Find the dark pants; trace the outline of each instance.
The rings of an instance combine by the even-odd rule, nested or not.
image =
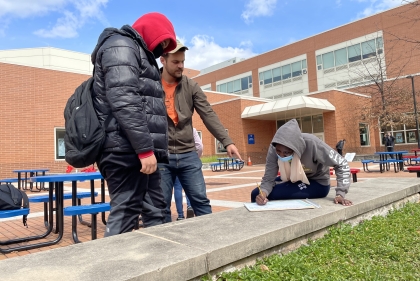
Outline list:
[[[393,152],[394,151],[394,147],[387,147],[387,152]],[[392,154],[389,155],[391,159],[394,159],[394,155]]]
[[[100,159],[98,166],[100,171],[107,183],[110,199],[111,210],[108,218],[105,235],[106,237],[131,231],[138,228],[140,214],[141,214],[144,227],[152,226],[161,224],[165,222],[165,204],[162,191],[160,187],[160,175],[158,169],[154,174],[147,175],[140,172],[141,166],[140,161],[136,154],[116,153],[103,153]]]
[[[330,185],[322,185],[317,182],[313,180],[309,180],[310,185],[306,185],[300,181],[293,183],[289,181],[280,183],[275,185],[272,191],[267,198],[270,200],[301,199],[323,198],[327,196],[330,190]],[[259,189],[257,188],[251,192],[251,202],[256,202],[255,198],[259,193]]]
[[[342,149],[337,149],[337,151],[342,157],[343,155]]]
[[[164,193],[165,202],[167,202],[166,211],[166,222],[171,222],[171,209],[170,211],[174,183],[177,176],[186,195],[189,199],[195,215],[199,216],[212,213],[211,209],[210,202],[206,194],[206,187],[202,171],[202,163],[195,151],[190,152],[179,154],[170,154],[169,159],[169,164],[165,164],[159,163],[158,166],[162,177],[161,186]]]

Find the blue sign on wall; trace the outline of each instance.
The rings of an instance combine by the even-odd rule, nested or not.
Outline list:
[[[248,134],[248,144],[255,144],[255,141],[254,134]]]

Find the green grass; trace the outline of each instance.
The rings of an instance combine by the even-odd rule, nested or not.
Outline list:
[[[214,155],[210,156],[204,156],[199,159],[203,162],[201,163],[207,163],[218,162],[217,158],[225,157],[227,156],[221,155]]]
[[[308,246],[302,246],[297,250],[286,255],[276,255],[257,261],[255,266],[245,268],[239,271],[219,275],[217,281],[244,280],[334,280],[420,280],[420,204],[409,203],[404,208],[390,212],[387,217],[375,217],[352,228],[349,224],[343,224],[330,228],[328,234],[322,238],[315,241],[309,241]],[[207,275],[201,280],[210,280]]]

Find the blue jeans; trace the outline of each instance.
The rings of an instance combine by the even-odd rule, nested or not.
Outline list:
[[[184,217],[183,206],[183,205],[182,186],[177,176],[174,183],[174,195],[177,213],[178,213],[178,217],[182,218]],[[187,207],[190,207],[191,205],[189,198],[186,196]]]
[[[158,163],[158,167],[161,175],[161,186],[166,204],[166,222],[172,222],[170,209],[175,178],[178,177],[184,191],[189,199],[195,215],[199,216],[212,213],[211,209],[210,202],[206,194],[206,188],[202,170],[202,163],[195,151],[179,154],[169,154],[169,164],[162,163]]]
[[[309,180],[310,185],[305,184],[300,181],[293,183],[289,181],[280,183],[275,185],[272,191],[267,198],[270,200],[302,199],[323,198],[327,196],[330,190],[330,185],[324,186],[313,180]],[[251,202],[256,202],[255,198],[259,193],[258,187],[251,192]]]

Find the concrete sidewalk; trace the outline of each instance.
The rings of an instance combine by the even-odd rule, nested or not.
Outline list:
[[[250,202],[250,192],[256,187],[256,182],[260,182],[264,172],[265,165],[256,165],[254,166],[245,166],[241,171],[231,171],[213,172],[210,170],[203,170],[207,187],[207,193],[211,202],[213,213],[216,213],[242,207],[244,202]],[[42,234],[46,231],[43,225],[43,203],[31,204],[31,213],[28,220],[29,228],[25,228],[22,224],[21,216],[10,219],[0,219],[0,241],[15,238]],[[27,251],[15,252],[5,255],[0,253],[0,260],[46,251],[56,248],[65,247],[73,244],[71,237],[71,217],[66,217],[64,222],[65,226],[65,232],[62,240],[57,245],[35,249]],[[359,182],[372,178],[387,178],[391,177],[406,178],[415,178],[417,174],[411,174],[403,172],[396,173],[392,172],[378,173],[380,172],[364,173],[362,170],[358,175]],[[90,241],[90,228],[80,225],[78,225],[78,232],[80,240],[84,242]],[[104,225],[98,222],[98,238],[103,237],[104,229]],[[80,191],[89,191],[89,187],[88,183],[82,183],[78,185]],[[362,168],[361,162],[350,162],[351,168]],[[177,218],[174,201],[172,204],[172,216],[174,222]],[[354,200],[354,193],[352,185],[347,198]],[[55,239],[57,235],[52,234],[42,241]],[[331,177],[332,190],[335,185],[335,174]],[[65,200],[65,206],[70,205],[70,200]],[[84,199],[81,203],[89,203],[89,199]],[[84,216],[85,220],[89,221],[91,216]],[[28,192],[29,196],[40,194],[35,193]],[[66,188],[69,192],[71,188],[69,184]],[[100,194],[99,185],[97,182],[97,190]],[[186,206],[184,203],[184,214],[186,211]],[[375,166],[370,166],[371,169],[375,169]],[[107,195],[106,200],[110,200]]]
[[[378,214],[386,214],[389,209],[398,206],[407,201],[419,201],[420,182],[418,178],[410,178],[383,178],[366,180],[352,185],[351,197],[355,204],[349,207],[338,205],[332,203],[335,192],[332,190],[327,198],[312,200],[321,205],[321,209],[290,210],[284,211],[249,212],[244,206],[215,214],[162,225],[125,234],[20,257],[0,261],[1,280],[82,280],[188,280],[200,277],[208,272],[215,272],[247,263],[263,255],[279,252],[286,247],[293,248],[290,244],[302,244],[308,237],[319,236],[330,226],[342,221],[365,219]]]

